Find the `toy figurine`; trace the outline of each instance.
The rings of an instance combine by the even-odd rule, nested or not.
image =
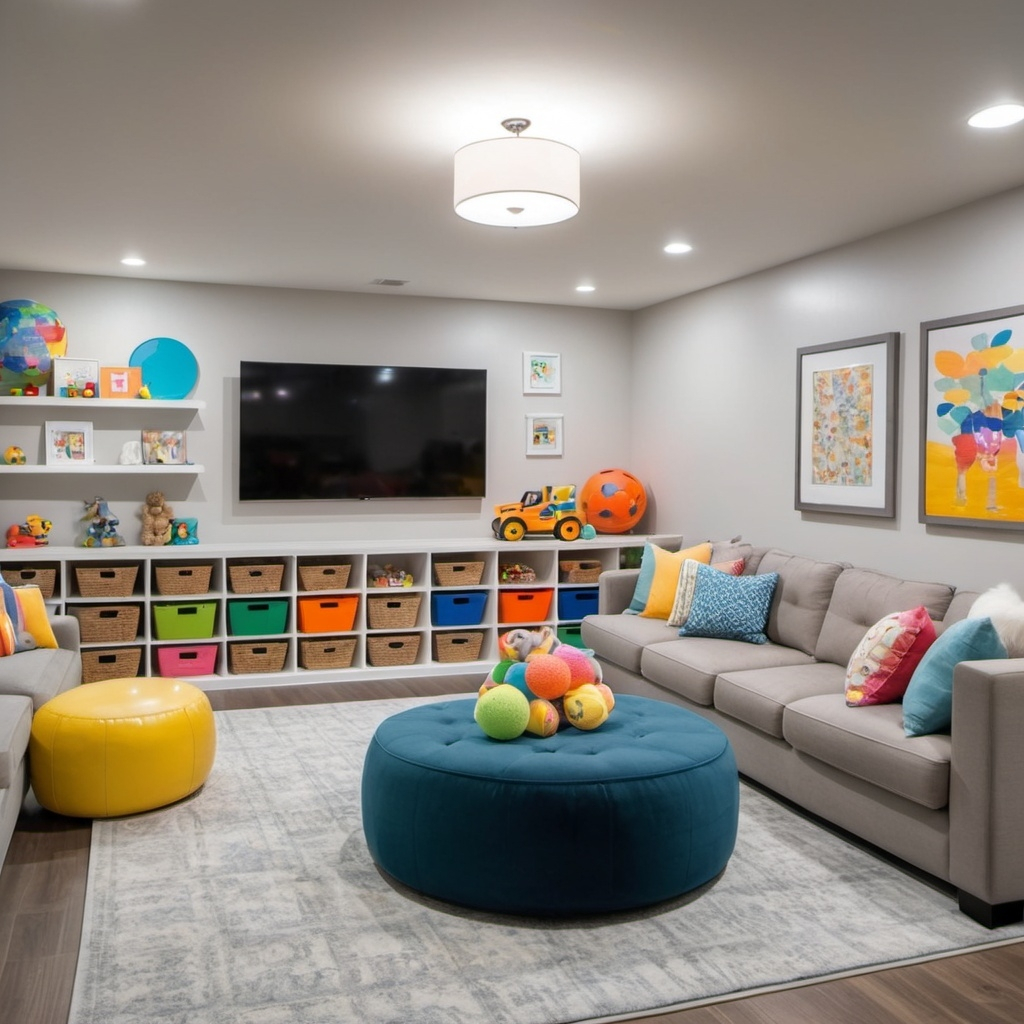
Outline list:
[[[22,525],[11,525],[7,531],[7,548],[44,546],[48,544],[48,534],[52,526],[52,522],[34,513],[26,517],[26,523]]]
[[[125,542],[123,537],[116,531],[120,521],[110,510],[105,499],[97,497],[90,501],[85,502],[85,509],[81,521],[89,523],[86,536],[81,545],[87,547],[93,547],[97,546],[108,547],[124,546]]]
[[[162,492],[156,491],[148,493],[142,511],[142,528],[141,543],[146,546],[157,546],[170,544],[172,540],[172,521],[174,514],[172,506],[166,503]]]
[[[169,544],[174,545],[191,545],[199,543],[197,532],[198,522],[196,518],[180,518],[172,520],[171,526],[171,538]]]

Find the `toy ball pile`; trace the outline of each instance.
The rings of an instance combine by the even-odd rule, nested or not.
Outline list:
[[[502,657],[480,689],[474,713],[475,721],[489,738],[512,741],[525,733],[548,738],[566,724],[582,730],[595,730],[608,719],[615,702],[612,690],[602,683],[600,665],[588,652],[557,640],[549,627],[536,631],[515,628],[498,639]]]

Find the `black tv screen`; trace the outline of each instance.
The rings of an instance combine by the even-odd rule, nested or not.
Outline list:
[[[483,497],[485,485],[486,422],[486,369],[353,365],[242,361],[240,365],[239,466],[239,499],[246,501]]]

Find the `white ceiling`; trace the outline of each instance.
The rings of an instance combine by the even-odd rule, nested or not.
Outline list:
[[[210,282],[587,305],[631,310],[868,235],[1024,184],[1024,125],[985,133],[966,127],[966,116],[994,102],[1024,99],[1024,0],[520,0],[515,4],[465,0],[2,0],[0,18],[0,267]],[[532,119],[530,132],[577,147],[582,161],[582,212],[562,225],[514,230],[484,227],[460,220],[452,211],[452,153],[464,143],[504,134],[498,123],[510,115]],[[670,258],[660,251],[672,239],[691,242],[694,252]],[[147,267],[129,271],[118,262],[127,253],[145,256]],[[401,290],[372,284],[377,277],[409,280]],[[589,296],[574,292],[583,281],[597,287]]]

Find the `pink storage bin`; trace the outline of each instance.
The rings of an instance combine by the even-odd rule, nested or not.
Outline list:
[[[210,675],[214,673],[218,645],[212,644],[188,646],[162,646],[157,648],[157,662],[160,676],[175,678],[185,676]]]

